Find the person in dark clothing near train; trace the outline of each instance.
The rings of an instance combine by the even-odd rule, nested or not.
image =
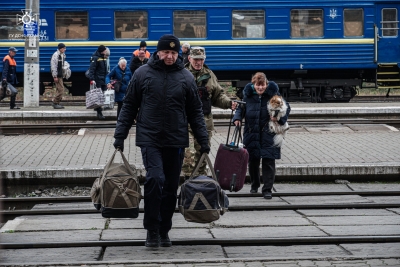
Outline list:
[[[2,82],[2,87],[4,83],[5,87],[8,82],[11,86],[15,87],[18,83],[16,69],[17,64],[14,58],[18,50],[14,47],[10,47],[9,50],[9,54],[4,57],[3,61]],[[13,89],[10,98],[10,109],[21,109],[15,104],[17,91],[16,92],[16,88],[14,91]],[[2,99],[6,96],[4,95],[5,96],[1,96],[1,100]],[[7,94],[6,93],[4,89],[4,94]]]
[[[243,101],[246,102],[245,113],[241,106],[237,109],[232,121],[239,126],[244,114],[245,122],[243,142],[249,153],[249,173],[251,181],[251,193],[257,193],[260,183],[260,158],[262,165],[262,177],[263,181],[262,194],[265,199],[272,199],[272,189],[275,178],[275,160],[281,158],[281,151],[280,147],[274,146],[274,133],[269,132],[269,120],[276,121],[281,125],[284,125],[288,118],[290,111],[289,103],[287,103],[287,111],[285,116],[278,121],[275,117],[271,117],[268,112],[267,105],[270,99],[275,95],[280,95],[278,85],[272,81],[268,81],[264,73],[258,72],[252,77],[252,82],[246,85],[243,91],[244,96]]]
[[[190,53],[190,44],[188,42],[184,42],[186,43],[183,43],[181,50],[182,50],[183,64],[186,65],[189,61],[188,57]]]
[[[166,34],[159,39],[156,52],[151,57],[147,64],[136,70],[129,85],[122,109],[116,125],[114,147],[124,150],[124,142],[135,119],[136,121],[136,145],[141,148],[143,162],[146,170],[146,180],[144,184],[144,219],[143,224],[147,232],[146,247],[168,247],[172,245],[168,235],[172,225],[172,218],[175,210],[177,199],[177,192],[185,148],[189,144],[188,131],[188,123],[192,129],[197,140],[201,146],[201,153],[209,153],[208,137],[196,84],[191,73],[184,67],[182,58],[179,54],[180,44],[179,39],[173,35]]]
[[[139,51],[143,51],[145,52],[145,56],[148,60],[149,59],[151,55],[150,52],[147,51],[147,43],[145,41],[141,41],[140,44],[139,49],[135,50],[132,55],[131,60],[132,61],[135,56],[136,58],[139,54]]]
[[[106,76],[108,73],[107,59],[110,55],[110,50],[106,47],[104,45],[100,45],[96,51],[92,54],[91,61],[89,72],[90,85],[96,85],[97,88],[101,88],[104,92],[107,88],[106,83]],[[102,113],[103,109],[100,107],[95,109],[97,112],[97,117],[100,119],[105,119]]]
[[[133,57],[130,63],[130,65],[129,67],[132,73],[133,73],[141,66],[145,64],[147,64],[148,60],[146,57],[145,51],[141,50],[138,52],[138,56]]]

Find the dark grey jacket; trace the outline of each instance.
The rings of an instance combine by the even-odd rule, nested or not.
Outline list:
[[[104,85],[105,85],[106,75],[108,74],[107,67],[107,60],[103,57],[105,56],[96,50],[96,52],[92,55],[91,60],[91,62],[89,71],[89,75],[91,82],[93,79],[96,83],[97,88],[99,88]]]
[[[196,139],[202,147],[208,146],[208,137],[202,111],[202,105],[197,92],[197,87],[192,74],[184,68],[181,55],[172,66],[166,66],[163,61],[159,60],[158,55],[154,52],[147,64],[136,70],[129,85],[122,109],[118,119],[114,137],[117,139],[125,139],[129,131],[136,118],[136,146],[170,147],[181,148],[189,146],[188,131],[188,123],[194,133]]]
[[[275,134],[270,132],[268,125],[270,118],[267,107],[269,100],[275,95],[280,95],[278,86],[274,81],[269,81],[268,86],[264,93],[260,97],[256,92],[252,84],[250,83],[246,85],[243,91],[244,95],[243,101],[246,102],[245,122],[243,142],[249,152],[250,160],[254,160],[262,158],[275,159],[281,159],[281,148],[273,146],[273,138]],[[291,109],[289,103],[286,103],[288,107],[286,115],[278,121],[279,124],[284,125],[288,118]],[[233,121],[242,119],[243,109],[239,107],[234,116]]]

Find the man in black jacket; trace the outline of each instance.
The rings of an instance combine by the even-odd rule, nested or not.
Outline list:
[[[172,226],[172,217],[176,206],[178,185],[185,148],[189,145],[188,130],[188,123],[201,147],[201,153],[209,153],[208,137],[202,111],[202,106],[197,91],[197,87],[192,74],[184,68],[182,57],[178,55],[180,47],[179,39],[173,35],[164,35],[158,40],[157,52],[152,55],[147,64],[136,70],[130,83],[124,101],[116,126],[114,147],[123,150],[124,142],[132,125],[136,119],[136,145],[141,148],[143,162],[146,169],[146,181],[144,185],[144,227],[147,231],[146,247],[168,247],[172,244],[167,234]]]
[[[136,70],[137,69],[141,66],[145,64],[147,64],[148,60],[146,57],[145,51],[141,50],[138,52],[138,56],[136,56],[131,59],[130,66],[129,66],[132,73],[133,74]]]

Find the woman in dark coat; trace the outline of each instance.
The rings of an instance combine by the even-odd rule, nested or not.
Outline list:
[[[268,81],[264,73],[258,72],[253,77],[251,83],[247,84],[243,91],[244,96],[243,101],[246,102],[244,137],[243,142],[249,153],[249,171],[251,182],[251,193],[257,193],[260,183],[260,158],[262,165],[262,177],[264,184],[262,188],[262,194],[265,199],[272,199],[272,189],[275,178],[275,159],[281,159],[281,148],[273,145],[273,138],[275,134],[270,132],[268,126],[269,120],[276,121],[277,119],[269,116],[267,105],[272,96],[279,95],[279,89],[276,83]],[[240,125],[244,111],[240,106],[236,111],[233,121],[236,125]],[[289,103],[286,103],[288,107],[286,115],[277,122],[281,125],[284,125],[288,118],[290,111]]]
[[[132,73],[128,67],[127,66],[127,62],[125,58],[120,58],[117,66],[114,67],[108,75],[107,73],[106,80],[107,86],[109,89],[112,87],[111,82],[110,84],[112,78],[121,82],[121,84],[120,88],[118,92],[115,92],[115,100],[118,104],[117,113],[117,121],[123,104],[123,99],[125,96],[128,85],[132,77]]]

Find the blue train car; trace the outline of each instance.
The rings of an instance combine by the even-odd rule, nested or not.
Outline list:
[[[259,70],[265,72],[268,78],[277,82],[283,95],[290,100],[319,101],[348,101],[355,95],[357,87],[361,87],[364,81],[375,83],[378,88],[400,88],[399,66],[400,62],[400,45],[398,32],[400,1],[366,0],[344,0],[340,1],[316,0],[253,1],[199,0],[162,2],[151,0],[141,1],[119,0],[88,0],[83,3],[79,1],[40,0],[40,59],[41,81],[50,81],[50,59],[60,41],[67,45],[67,60],[70,64],[73,75],[71,93],[75,95],[84,95],[88,82],[84,75],[89,65],[90,57],[100,43],[111,49],[110,65],[114,67],[121,56],[129,60],[142,39],[147,42],[149,52],[154,52],[159,37],[165,33],[175,34],[183,41],[187,41],[193,46],[205,46],[207,55],[206,64],[214,71],[220,80],[233,80],[238,88],[251,79],[251,75]],[[8,46],[14,46],[22,51],[17,53],[18,71],[23,72],[24,37],[21,24],[17,18],[25,8],[25,0],[3,0],[0,4],[0,55],[6,55]]]

